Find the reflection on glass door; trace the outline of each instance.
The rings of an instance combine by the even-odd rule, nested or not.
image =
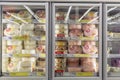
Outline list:
[[[54,48],[54,70],[54,76],[57,77],[95,77],[99,76],[99,58],[100,58],[99,54],[101,54],[99,51],[99,38],[99,28],[100,21],[99,14],[99,6],[71,6],[61,6],[57,5],[53,7],[55,7],[54,26]]]
[[[120,76],[120,22],[119,24],[120,20],[120,8],[119,10],[120,6],[108,6],[107,9],[107,56],[108,54],[107,59],[107,70],[108,76],[112,77],[119,76]]]
[[[47,29],[46,24],[46,9],[45,5],[40,6],[28,5],[6,5],[2,6],[2,27],[2,49],[2,75],[5,76],[27,76],[38,76],[45,77],[46,75],[46,56],[47,52],[46,50],[47,46],[46,39],[46,33]]]

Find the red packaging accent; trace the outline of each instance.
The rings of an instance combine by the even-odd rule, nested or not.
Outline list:
[[[7,32],[11,31],[11,28],[7,28],[6,30]]]
[[[12,46],[8,46],[8,50],[12,50],[14,48]]]
[[[38,50],[42,50],[42,46],[40,46],[39,45]]]
[[[64,54],[64,52],[62,51],[56,51],[55,54]]]
[[[63,73],[65,71],[63,70],[55,70],[55,72],[59,73]]]
[[[57,34],[57,37],[65,37],[65,34]]]
[[[64,17],[56,17],[57,20],[64,20]]]

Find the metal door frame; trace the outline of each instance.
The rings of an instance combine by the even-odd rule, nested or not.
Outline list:
[[[120,4],[113,4],[109,3],[111,4],[107,3],[105,4],[103,4],[103,11],[104,9],[103,14],[103,80],[120,80],[120,76],[118,77],[108,77],[107,74],[107,60],[108,58],[107,55],[108,57],[107,52],[107,30],[108,26],[107,21],[108,17],[107,16],[107,7],[112,6],[120,6]]]
[[[48,68],[48,57],[49,53],[48,55],[49,51],[47,50],[49,50],[48,45],[49,47],[48,41],[48,37],[49,35],[48,30],[49,32],[48,21],[49,23],[48,19],[49,19],[48,15],[49,11],[48,10],[48,6],[49,6],[47,2],[46,3],[42,3],[30,2],[29,3],[23,2],[0,2],[0,6],[1,10],[0,8],[0,13],[1,17],[0,15],[1,20],[0,23],[2,29],[2,8],[1,7],[5,5],[17,5],[15,6],[19,5],[23,6],[21,5],[33,5],[37,6],[35,5],[41,6],[45,6],[46,18],[46,74],[45,72],[46,76],[44,77],[35,76],[29,77],[31,76],[25,77],[8,77],[2,76],[1,75],[0,80],[26,80],[24,79],[29,80],[48,80],[48,71],[49,73]],[[0,42],[1,40],[0,44],[1,46],[2,38],[0,38]],[[0,31],[1,35],[0,37],[2,37],[2,31]],[[2,54],[2,50],[1,53],[0,55],[3,55]],[[0,63],[3,63],[1,61],[0,59]],[[3,65],[1,64],[0,64],[1,66]],[[0,57],[3,57],[1,56],[0,56]]]
[[[53,17],[52,18],[52,43],[53,41],[52,46],[52,56],[53,54],[52,58],[52,63],[53,61],[52,66],[52,70],[53,68],[52,73],[53,80],[102,80],[102,4],[100,3],[53,3],[52,8],[52,10],[53,14],[52,12]],[[75,6],[89,6],[87,5],[91,6],[95,5],[93,6],[98,6],[99,8],[99,65],[100,63],[99,68],[99,77],[54,77],[54,68],[55,60],[54,62],[55,58],[54,52],[55,46],[54,47],[55,41],[55,35],[54,37],[55,32],[54,34],[55,28],[55,6],[72,6],[70,5]]]

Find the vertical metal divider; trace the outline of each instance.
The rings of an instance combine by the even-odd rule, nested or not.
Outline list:
[[[52,14],[51,18],[52,22],[51,20],[52,26],[51,28],[52,32],[52,80],[56,79],[55,78],[55,74],[54,69],[55,62],[54,49],[55,37],[54,38],[55,31],[54,33],[55,29],[55,16],[54,18],[55,14],[55,5],[53,1],[52,3],[52,7],[51,5],[52,9],[51,12],[52,10],[51,14],[52,12],[51,16]]]
[[[0,59],[1,57],[0,62],[0,76],[2,76],[2,5],[0,5]]]
[[[104,64],[104,61],[103,63],[104,59],[104,48],[103,50],[104,45],[103,47],[104,43],[103,45],[104,39],[103,41],[104,37],[103,35],[102,38],[102,45],[103,43],[102,48],[102,55],[103,53],[102,58],[102,63],[103,61],[102,66],[103,64],[102,69],[102,80],[104,80],[104,74],[103,76],[104,70],[104,66],[103,68]],[[103,19],[104,15],[104,11],[102,11],[102,36],[104,32],[103,28],[104,29],[103,25],[104,27],[104,20],[103,22],[104,18]],[[102,4],[102,10],[104,10],[104,4]]]
[[[99,36],[99,41],[98,39],[99,43],[99,64],[98,62],[99,66],[99,76],[101,80],[102,78],[102,62],[103,64],[102,59],[102,38],[103,40],[102,35],[102,3],[98,3],[100,4],[99,9],[99,34],[98,32]]]
[[[102,58],[103,62],[102,60],[103,64],[103,80],[107,80],[107,12],[106,14],[107,10],[107,7],[104,3],[103,5],[103,15],[102,13],[103,17],[103,60]]]
[[[48,76],[49,72],[48,67],[49,66],[48,63],[49,59],[48,61],[49,51],[49,47],[48,49],[49,43],[49,33],[48,35],[49,31],[49,25],[48,27],[49,22],[48,11],[49,13],[48,9],[48,5],[49,6],[47,2],[45,5],[46,18],[47,19],[46,22],[46,28],[47,26],[46,31],[46,39],[47,37],[46,41],[47,39],[46,44],[46,51],[47,49],[46,53],[47,51],[46,62],[46,79],[48,80]]]
[[[52,78],[52,68],[53,70],[52,65],[52,36],[53,38],[52,33],[52,5],[50,1],[48,7],[48,11],[49,15],[48,13],[48,18],[49,22],[48,20],[49,27],[48,34],[48,43],[49,41],[48,45],[49,43],[48,48],[49,52],[48,57],[48,80],[52,80],[53,76]]]

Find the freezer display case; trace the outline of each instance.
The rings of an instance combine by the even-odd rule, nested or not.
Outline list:
[[[106,40],[105,43],[105,47],[106,61],[105,65],[106,69],[106,79],[104,80],[119,80],[120,78],[120,22],[119,24],[120,20],[120,6],[116,4],[106,4],[105,8],[106,12],[105,14],[106,18],[105,33],[106,33],[105,40]]]
[[[38,3],[40,4],[34,3],[9,3],[7,4],[2,4],[2,8],[1,12],[2,16],[2,28],[1,26],[2,32],[1,30],[2,36],[2,61],[2,75],[0,76],[7,77],[26,77],[26,79],[30,77],[33,77],[37,80],[36,78],[43,80],[49,80],[47,79],[48,73],[48,68],[47,70],[48,64],[47,65],[48,44],[47,38],[48,36],[48,19],[47,14],[48,12],[47,7],[48,9],[48,4],[46,3]],[[31,80],[32,78],[28,79]]]
[[[56,80],[74,80],[72,79],[81,80],[79,79],[86,80],[102,80],[101,73],[102,68],[102,64],[101,60],[102,60],[101,56],[102,56],[101,42],[102,38],[101,31],[102,27],[101,22],[101,12],[102,14],[101,8],[101,4],[84,4],[66,3],[54,3],[53,6],[53,24],[52,28],[53,32],[53,79]]]

